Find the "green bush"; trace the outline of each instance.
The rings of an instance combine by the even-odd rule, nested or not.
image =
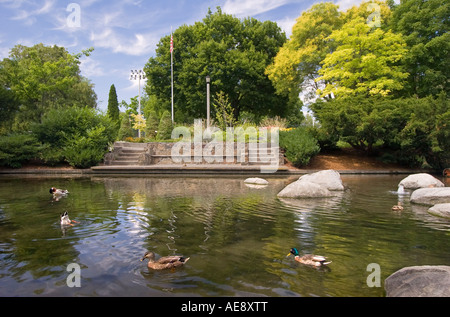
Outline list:
[[[145,129],[146,134],[146,138],[151,139],[155,139],[157,134],[157,131],[159,126],[159,122],[160,122],[158,119],[155,111],[150,111],[150,112],[146,121],[146,131]]]
[[[354,148],[365,151],[369,154],[378,154],[385,160],[413,167],[432,167],[436,169],[446,168],[450,163],[450,126],[449,122],[450,116],[450,101],[444,92],[439,95],[420,98],[413,97],[400,99],[354,97],[335,99],[326,102],[320,100],[311,106],[321,126],[316,135],[322,145],[326,144],[322,140],[331,141],[330,146],[337,140],[348,143]]]
[[[128,115],[126,114],[124,115],[123,115],[118,133],[117,139],[120,141],[124,141],[126,138],[130,138],[134,137],[134,130],[132,129],[130,119]]]
[[[410,110],[408,120],[401,131],[396,136],[394,140],[397,147],[397,155],[400,162],[405,162],[412,166],[432,167],[441,170],[450,166],[450,126],[449,122],[450,118],[450,101],[444,93],[442,93],[435,98],[430,96],[422,99],[410,98],[405,100],[406,106],[402,107],[402,112],[407,106]]]
[[[162,116],[158,127],[157,140],[167,140],[171,139],[171,136],[173,128],[171,117],[171,115],[169,111],[165,111]]]
[[[24,162],[37,157],[40,149],[40,145],[33,135],[27,134],[15,134],[7,136],[0,136],[0,166],[5,166],[15,168],[20,168]]]
[[[67,162],[72,166],[79,168],[88,168],[97,164],[102,160],[106,152],[105,144],[106,146],[108,143],[108,138],[104,135],[105,127],[98,127],[88,131],[86,136],[82,136],[78,135],[73,137],[68,143],[65,148],[65,154]]]
[[[280,143],[280,147],[285,150],[285,154],[288,160],[296,166],[298,167],[307,165],[312,157],[316,155],[320,152],[320,148],[316,139],[303,127],[301,127],[288,131],[280,131],[280,135],[279,139]]]
[[[73,108],[57,109],[51,110],[44,115],[41,123],[34,125],[32,129],[36,139],[42,143],[41,159],[48,164],[53,165],[66,161],[73,166],[84,168],[95,165],[101,161],[108,148],[108,144],[114,141],[115,137],[115,126],[111,119],[91,108],[87,108],[71,107]]]
[[[47,144],[42,145],[41,150],[39,154],[39,158],[47,165],[54,166],[63,162],[65,157],[63,148],[52,146],[50,144],[46,143]]]

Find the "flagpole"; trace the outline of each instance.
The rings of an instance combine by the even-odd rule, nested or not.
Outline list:
[[[173,81],[173,33],[171,28],[171,41],[170,45],[171,59],[171,107],[172,121],[172,125],[174,122],[174,95],[173,88],[174,90]]]

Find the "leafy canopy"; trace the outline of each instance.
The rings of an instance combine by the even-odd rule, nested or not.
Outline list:
[[[293,27],[291,39],[284,44],[275,58],[273,63],[267,67],[266,72],[276,88],[278,94],[288,95],[291,100],[298,99],[299,93],[302,92],[307,95],[307,99],[313,99],[317,90],[320,88],[320,83],[316,80],[319,76],[318,71],[321,67],[320,62],[333,50],[334,44],[327,39],[331,33],[342,25],[341,16],[337,5],[329,2],[312,5],[310,9],[302,13]]]
[[[323,67],[319,71],[320,76],[317,80],[323,80],[327,83],[325,88],[319,91],[322,97],[333,94],[337,97],[361,95],[375,95],[386,96],[403,88],[403,82],[408,76],[399,63],[407,51],[406,46],[400,34],[395,34],[390,31],[384,31],[380,28],[370,28],[363,18],[354,18],[330,35],[328,39],[338,43],[335,51],[328,55],[321,63]]]
[[[275,89],[265,73],[265,69],[273,60],[279,49],[286,42],[286,37],[276,23],[269,21],[261,22],[253,18],[249,18],[242,20],[222,12],[219,7],[215,13],[209,12],[202,22],[197,22],[191,26],[183,25],[174,31],[174,104],[176,121],[189,121],[196,118],[206,117],[206,83],[205,79],[208,74],[211,78],[211,96],[222,90],[229,98],[236,120],[244,110],[259,115],[288,115],[292,109],[288,104],[288,99],[275,93]],[[156,112],[160,113],[170,109],[171,91],[171,71],[170,36],[161,38],[156,51],[156,57],[151,57],[145,67],[148,80],[145,88],[148,96],[155,96],[158,100]]]
[[[11,49],[9,57],[4,59],[0,63],[0,84],[11,91],[20,104],[19,110],[15,115],[15,130],[27,130],[32,122],[39,122],[46,111],[57,108],[74,106],[83,107],[96,107],[96,95],[93,89],[93,85],[85,78],[81,76],[79,67],[80,63],[79,58],[83,55],[89,55],[92,49],[86,51],[81,54],[73,55],[69,54],[65,48],[56,46],[46,46],[41,43],[30,47],[18,45]]]
[[[406,87],[406,91],[408,95],[416,95],[420,97],[424,97],[430,95],[437,95],[443,90],[448,96],[450,92],[450,60],[449,56],[450,52],[450,2],[447,0],[402,0],[400,4],[393,6],[392,20],[390,25],[394,31],[402,34],[409,48],[408,52],[405,58],[406,69],[411,74],[408,79]]]

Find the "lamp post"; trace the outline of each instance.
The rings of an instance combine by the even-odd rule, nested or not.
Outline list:
[[[146,75],[144,71],[142,70],[131,70],[130,80],[138,80],[139,84],[139,90],[138,105],[138,115],[141,115],[141,84],[141,80],[145,80],[146,79]],[[139,128],[138,133],[139,139],[141,136],[141,131]]]
[[[207,128],[211,127],[210,126],[210,81],[211,79],[209,75],[206,76],[207,90]]]

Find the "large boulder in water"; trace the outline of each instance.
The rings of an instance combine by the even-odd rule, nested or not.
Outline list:
[[[419,173],[417,174],[412,174],[400,181],[399,186],[401,185],[406,189],[431,188],[432,187],[444,187],[444,184],[442,182],[431,175],[426,173]]]
[[[321,185],[307,181],[301,180],[297,180],[297,181],[286,186],[283,190],[279,192],[277,196],[283,198],[318,198],[329,197],[334,196],[328,189]]]
[[[428,213],[429,213],[435,216],[440,217],[446,218],[450,218],[450,203],[447,203],[443,204],[438,204],[428,209]]]
[[[304,175],[299,178],[299,181],[305,181],[317,184],[322,186],[326,188],[331,191],[344,191],[344,186],[341,179],[340,175],[337,171],[331,170],[324,170],[315,173]]]
[[[292,183],[282,190],[277,196],[284,198],[318,198],[331,197],[337,195],[332,191],[343,191],[344,187],[339,173],[333,170],[326,170],[301,176],[296,182]]]
[[[390,275],[385,281],[386,297],[450,297],[450,266],[414,266],[404,268]]]
[[[421,188],[416,190],[411,194],[410,201],[413,203],[425,205],[432,206],[437,204],[450,203],[450,187],[443,187],[441,188]]]

